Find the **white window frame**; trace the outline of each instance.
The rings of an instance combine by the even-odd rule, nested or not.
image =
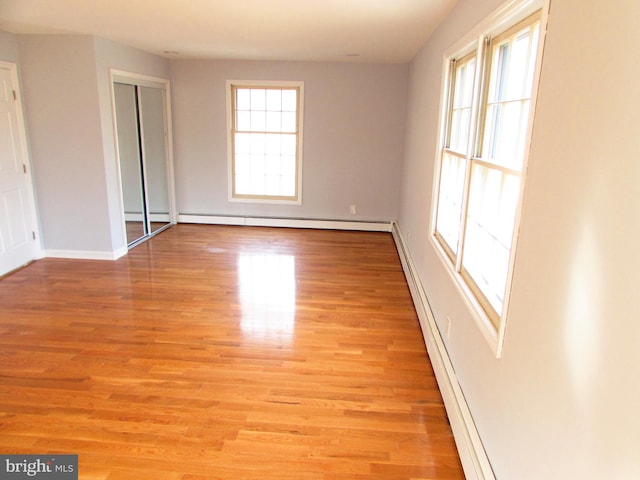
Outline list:
[[[237,202],[294,205],[302,205],[302,198],[303,135],[304,103],[304,81],[278,81],[256,80],[227,80],[226,84],[227,128],[227,160],[228,182],[228,202]],[[299,93],[298,97],[297,124],[296,167],[296,178],[295,195],[290,197],[267,195],[245,195],[235,194],[234,175],[235,162],[234,157],[234,127],[233,123],[234,115],[233,109],[234,105],[232,94],[234,88],[255,88],[278,89],[297,88]]]
[[[526,173],[542,60],[550,0],[514,0],[505,4],[478,25],[474,29],[445,51],[443,61],[438,140],[437,144],[430,230],[430,240],[480,331],[498,359],[502,355],[509,308],[510,290],[517,247],[517,241],[521,212],[523,195],[526,184]],[[481,53],[485,48],[485,38],[495,37],[508,30],[534,13],[540,9],[540,26],[537,55],[530,102],[529,117],[527,129],[521,175],[521,185],[516,211],[502,313],[496,326],[466,279],[462,267],[462,251],[452,260],[452,252],[441,244],[436,234],[442,156],[447,142],[447,132],[450,108],[451,76],[452,59],[467,57],[472,51],[477,53],[473,103],[477,106],[472,110],[471,121],[472,137],[471,142],[474,147],[480,143],[476,141],[478,120],[475,116],[483,114],[483,100],[476,98],[481,90],[477,83],[484,80],[482,73],[484,67]],[[464,197],[463,214],[466,210],[467,192]]]

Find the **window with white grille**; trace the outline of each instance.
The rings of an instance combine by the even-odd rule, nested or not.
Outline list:
[[[303,82],[239,82],[229,81],[228,86],[229,157],[230,199],[235,200],[293,203],[301,203],[300,181],[301,175],[302,131],[302,106]]]
[[[504,318],[510,271],[512,267],[518,205],[520,200],[532,116],[531,104],[538,54],[541,15],[539,11],[504,29],[496,35],[484,35],[473,42],[474,48],[451,58],[446,66],[445,103],[442,130],[442,146],[439,152],[437,188],[435,194],[433,233],[440,250],[463,288],[497,331]]]

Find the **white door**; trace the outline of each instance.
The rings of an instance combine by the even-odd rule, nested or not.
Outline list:
[[[33,195],[30,186],[30,178],[27,172],[27,156],[21,112],[19,108],[15,70],[15,65],[2,62],[0,66],[0,276],[34,259],[39,248],[35,239],[35,223],[33,211]]]

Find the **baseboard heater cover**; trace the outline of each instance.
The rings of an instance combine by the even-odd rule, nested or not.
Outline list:
[[[252,226],[303,228],[349,230],[392,232],[393,221],[373,221],[330,219],[298,218],[269,217],[221,215],[183,214],[178,214],[178,223],[214,224],[221,225]]]
[[[398,225],[394,222],[392,226],[392,232],[419,319],[428,353],[432,364],[450,422],[459,454],[466,478],[470,480],[495,480],[495,476],[464,395],[458,382],[456,374],[438,328],[426,295],[407,247]]]

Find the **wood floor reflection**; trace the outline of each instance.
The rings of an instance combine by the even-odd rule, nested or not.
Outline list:
[[[78,453],[80,479],[191,479],[464,479],[453,440],[391,234],[241,227],[178,225],[145,242],[115,262],[42,259],[0,281],[0,453]]]

